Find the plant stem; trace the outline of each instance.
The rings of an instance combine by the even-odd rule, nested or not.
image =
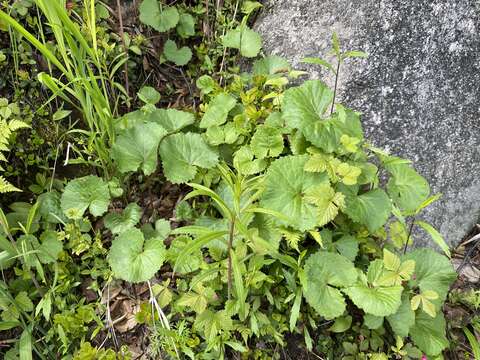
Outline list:
[[[338,83],[339,74],[340,68],[341,60],[339,57],[337,60],[337,67],[335,75],[335,80],[334,91],[330,114],[333,114],[334,110],[336,96]]]
[[[229,234],[228,249],[228,268],[227,272],[228,280],[228,299],[232,298],[231,297],[232,283],[232,260],[231,253],[233,245],[234,232],[235,228],[235,218],[233,218],[230,224]]]
[[[116,1],[117,5],[117,9],[119,22],[119,30],[122,41],[124,52],[127,58],[128,58],[128,51],[125,40],[123,24],[122,11],[122,6],[119,0]],[[125,91],[126,91],[128,98],[129,96],[129,89],[128,68],[128,62],[127,60],[124,64],[125,87]],[[127,98],[127,106],[129,110],[130,108],[130,104]]]
[[[415,221],[415,217],[414,216],[411,222],[408,235],[406,241],[403,251],[403,254],[406,254],[407,249],[408,245],[412,232]]]

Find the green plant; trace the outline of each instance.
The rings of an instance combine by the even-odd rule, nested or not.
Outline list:
[[[44,39],[38,39],[4,11],[0,11],[0,18],[6,25],[10,26],[33,45],[44,56],[46,61],[53,66],[60,72],[60,76],[43,72],[38,75],[38,80],[54,93],[49,101],[58,97],[80,110],[88,129],[89,140],[102,164],[108,168],[110,161],[108,154],[108,147],[114,140],[113,124],[114,110],[109,101],[110,95],[114,95],[119,91],[125,95],[125,89],[118,83],[113,80],[114,74],[127,59],[121,54],[109,68],[105,62],[105,58],[99,50],[97,39],[96,14],[94,1],[86,0],[84,4],[85,11],[85,22],[81,25],[86,30],[86,34],[82,33],[83,29],[75,22],[71,18],[66,8],[57,2],[39,0],[34,2],[46,18],[55,39],[58,55],[51,51]]]
[[[16,103],[9,104],[8,100],[4,98],[0,98],[0,162],[7,162],[7,158],[5,156],[5,152],[9,151],[9,139],[12,133],[20,129],[29,127],[29,125],[18,119],[18,115],[20,115],[20,111]],[[4,177],[0,175],[0,194],[8,192],[22,191],[9,183]],[[4,169],[0,164],[0,171],[4,171]]]
[[[126,174],[140,169],[146,176],[157,172],[158,150],[165,178],[173,183],[188,183],[194,189],[184,200],[200,197],[197,212],[201,215],[190,225],[178,228],[159,237],[130,227],[115,239],[109,257],[116,276],[129,281],[147,281],[166,263],[183,276],[171,287],[166,315],[172,327],[161,326],[158,335],[169,342],[172,352],[185,349],[185,325],[206,341],[194,350],[207,356],[226,357],[229,351],[248,352],[251,345],[260,339],[284,344],[283,337],[288,331],[303,333],[307,349],[313,350],[319,320],[335,320],[335,326],[328,331],[341,334],[356,330],[350,326],[352,316],[363,316],[372,340],[359,350],[350,349],[352,356],[367,352],[371,357],[384,358],[392,351],[384,337],[411,339],[407,346],[413,359],[419,350],[436,357],[447,345],[443,315],[439,312],[455,274],[447,258],[425,248],[402,255],[412,238],[406,227],[406,217],[415,216],[437,197],[431,197],[428,183],[405,161],[365,144],[358,114],[338,104],[335,112],[329,114],[335,93],[320,81],[310,81],[281,93],[293,71],[280,59],[274,57],[257,61],[252,77],[235,78],[226,93],[211,79],[204,77],[199,84],[208,101],[198,122],[188,113],[145,107],[120,119],[116,125],[120,144],[112,150],[120,171]],[[428,230],[439,245],[444,244],[439,234],[423,223],[411,221]],[[131,245],[151,260],[129,260],[137,251],[129,250]],[[175,327],[175,314],[182,314],[185,320],[181,328]],[[274,310],[268,310],[260,299],[265,295]],[[379,176],[387,176],[386,187],[380,186]],[[165,247],[166,236],[173,236],[174,240]],[[122,241],[138,237],[138,244]],[[405,351],[398,341],[395,352]],[[219,153],[228,164],[219,163]],[[180,119],[172,126],[173,115]]]

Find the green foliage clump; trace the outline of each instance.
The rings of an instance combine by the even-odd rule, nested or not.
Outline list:
[[[133,320],[149,327],[149,354],[155,358],[223,359],[237,356],[263,359],[278,358],[277,347],[286,347],[290,335],[302,339],[305,350],[334,360],[439,357],[448,345],[442,308],[456,274],[449,260],[450,252],[440,234],[430,225],[417,219],[425,207],[438,199],[408,160],[398,158],[368,144],[363,133],[360,114],[336,102],[336,91],[317,79],[289,87],[303,72],[294,70],[286,60],[274,55],[255,60],[250,73],[240,73],[226,57],[231,48],[242,57],[255,58],[261,51],[261,37],[247,25],[260,3],[249,1],[241,2],[241,21],[227,18],[217,8],[215,41],[199,40],[199,14],[210,19],[204,4],[191,6],[154,0],[143,0],[139,6],[139,21],[151,30],[166,34],[159,59],[185,68],[187,75],[215,69],[219,72],[200,76],[196,82],[200,104],[183,110],[160,108],[164,94],[147,84],[136,95],[142,106],[130,112],[131,100],[127,87],[130,54],[143,54],[145,43],[124,33],[113,45],[100,24],[108,15],[107,8],[88,0],[77,11],[43,0],[17,2],[10,16],[0,10],[0,20],[34,46],[48,62],[48,69],[40,73],[37,79],[53,93],[45,105],[58,101],[52,119],[61,123],[78,116],[82,125],[70,122],[62,140],[73,134],[78,143],[67,146],[77,158],[65,162],[81,172],[64,182],[55,180],[56,160],[49,180],[42,172],[30,188],[36,196],[34,203],[16,202],[0,213],[0,268],[9,275],[0,282],[0,304],[1,330],[18,334],[17,340],[5,354],[6,358],[30,358],[119,359],[131,359],[127,350],[100,349],[93,346],[106,328],[101,314],[105,313],[110,337],[113,330],[109,304],[101,301],[111,282],[146,283]],[[315,57],[303,61],[322,66],[338,77],[342,64],[350,58],[367,56],[360,51],[343,51],[335,34],[331,42],[336,64]],[[6,152],[10,133],[27,124],[8,117],[17,110],[10,103],[0,104],[0,151]],[[48,43],[42,30],[37,38],[17,21],[29,14],[33,3],[48,21]],[[415,225],[427,231],[446,256],[429,249],[406,250],[414,243]],[[171,218],[162,218],[156,208],[168,203],[157,185],[178,189],[179,197]],[[116,73],[123,67],[127,80],[124,88],[119,82]],[[93,292],[88,302],[84,291]]]
[[[20,129],[29,127],[28,124],[18,119],[20,111],[16,103],[9,103],[7,99],[3,98],[0,98],[0,162],[7,162],[7,159],[4,154],[9,150],[9,140],[12,133]],[[22,191],[8,182],[4,177],[0,175],[0,194],[9,192]],[[0,165],[0,171],[4,171],[4,168]]]

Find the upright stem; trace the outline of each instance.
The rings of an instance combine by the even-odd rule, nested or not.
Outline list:
[[[116,1],[117,5],[117,9],[119,22],[119,30],[122,41],[123,46],[125,55],[128,57],[128,50],[126,46],[124,30],[123,23],[122,11],[122,7],[120,1],[121,0]],[[124,64],[125,87],[126,92],[128,97],[129,95],[129,89],[128,68],[128,62],[127,60]],[[127,101],[127,104],[129,110],[130,108],[129,101]]]
[[[235,228],[235,218],[233,218],[230,224],[229,234],[228,249],[228,268],[227,272],[228,280],[228,299],[232,298],[231,297],[232,287],[232,258],[231,253],[233,245],[234,232]]]
[[[404,254],[406,254],[407,248],[409,243],[413,228],[415,221],[415,217],[413,217],[409,228],[409,232],[406,241],[403,251]]]
[[[332,113],[333,115],[336,96],[338,82],[339,72],[340,68],[341,60],[339,57],[337,60],[337,67],[335,75],[335,81],[333,98],[331,108],[331,115]]]

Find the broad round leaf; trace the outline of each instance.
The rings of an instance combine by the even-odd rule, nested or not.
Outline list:
[[[91,214],[95,216],[101,216],[107,211],[110,200],[110,196],[108,184],[98,177],[94,176],[85,176],[87,177],[78,178],[71,181],[66,186],[61,198],[61,208],[66,215],[74,215],[75,218],[81,218],[87,208],[89,209]]]
[[[57,232],[48,230],[43,232],[40,238],[41,245],[36,249],[40,252],[37,255],[40,261],[45,264],[53,263],[57,260],[59,255],[62,250],[63,246],[62,247],[62,242],[58,239]]]
[[[415,345],[426,354],[430,356],[435,356],[440,354],[449,344],[449,342],[445,335],[445,326],[446,328],[445,320],[442,313],[437,314],[435,318],[431,317],[423,311],[419,311],[415,319],[415,323],[410,330],[410,335]]]
[[[288,89],[284,94],[282,105],[282,115],[289,127],[302,130],[308,125],[324,120],[326,111],[333,99],[333,92],[322,82],[318,80],[310,80],[299,86]]]
[[[195,119],[194,115],[191,113],[174,109],[157,109],[148,117],[149,121],[156,123],[166,130],[169,134],[176,132],[194,123]]]
[[[346,207],[344,212],[354,221],[367,226],[368,230],[373,233],[385,224],[391,213],[391,209],[392,207],[391,202],[386,193],[381,189],[375,189],[358,196],[348,196],[346,193]]]
[[[124,131],[117,139],[111,150],[111,154],[120,172],[125,173],[139,169],[143,170],[145,175],[149,175],[153,173],[157,167],[157,152],[160,141],[167,133],[165,129],[156,123],[147,123],[139,122],[133,127]]]
[[[226,93],[219,93],[208,105],[207,110],[203,116],[199,126],[202,128],[207,128],[216,125],[222,125],[226,120],[229,112],[235,107],[236,103],[236,99],[230,95]]]
[[[291,69],[289,62],[284,58],[275,55],[271,55],[259,60],[255,61],[253,65],[253,73],[256,75],[272,75],[284,72],[289,72]]]
[[[415,268],[414,279],[410,280],[411,287],[418,286],[422,293],[429,290],[435,291],[440,297],[432,302],[438,305],[446,298],[450,286],[456,278],[457,274],[454,269],[448,258],[430,249],[417,249],[405,256],[402,260],[415,260]]]
[[[140,15],[139,17],[141,22],[152,27],[156,30],[160,32],[164,32],[176,26],[179,21],[180,17],[178,11],[175,7],[168,7],[164,6],[161,8],[158,0],[143,0],[139,7],[139,11]]]
[[[241,25],[235,29],[227,31],[227,33],[223,36],[222,41],[224,47],[239,49],[242,56],[247,57],[253,57],[257,56],[260,51],[262,47],[262,39],[260,35],[256,32],[252,30],[245,25]]]
[[[403,290],[403,286],[395,286],[385,287],[381,286],[375,287],[371,287],[359,281],[357,284],[344,290],[344,291],[350,298],[356,306],[364,310],[366,313],[378,316],[387,316],[395,313],[401,305],[401,295]]]
[[[410,328],[412,327],[415,322],[415,312],[411,308],[410,299],[408,294],[404,294],[402,297],[402,302],[398,310],[393,314],[388,316],[387,320],[395,334],[403,338],[408,336]]]
[[[189,47],[184,46],[178,49],[175,42],[171,40],[167,40],[164,45],[163,54],[167,60],[172,62],[179,66],[186,65],[190,60],[192,56],[192,53]]]
[[[407,164],[400,164],[396,165],[387,166],[388,171],[392,174],[387,184],[387,191],[397,206],[401,209],[408,212],[415,211],[428,197],[430,193],[430,188],[428,182],[412,168]]]
[[[250,143],[252,151],[258,159],[262,159],[266,157],[276,157],[280,155],[283,150],[284,145],[283,138],[281,130],[276,128],[263,125],[258,125],[255,133],[252,138]]]
[[[160,145],[160,153],[162,160],[163,170],[167,179],[173,183],[184,183],[193,179],[197,172],[197,166],[208,169],[214,167],[218,162],[218,156],[217,152],[207,145],[200,134],[190,133],[179,133],[167,137]]]
[[[308,303],[321,315],[327,319],[332,319],[342,315],[345,310],[346,306],[344,298],[340,291],[336,287],[344,287],[352,285],[357,280],[357,272],[352,262],[340,255],[334,253],[322,252],[317,252],[309,257],[305,263],[304,269],[305,273],[304,295]]]
[[[316,226],[318,219],[318,210],[315,205],[310,203],[305,200],[305,194],[312,188],[328,181],[328,175],[325,173],[311,173],[303,171],[305,164],[308,159],[308,155],[299,155],[297,156],[288,156],[275,160],[271,165],[267,172],[265,182],[265,190],[262,196],[261,201],[262,206],[279,212],[286,216],[290,220],[282,219],[275,219],[281,224],[289,226],[302,231],[309,230]]]
[[[134,228],[126,231],[116,237],[113,241],[107,259],[116,277],[123,280],[135,283],[150,280],[161,267],[165,259],[166,251],[162,238],[155,237],[145,240],[142,232],[138,229]]]

